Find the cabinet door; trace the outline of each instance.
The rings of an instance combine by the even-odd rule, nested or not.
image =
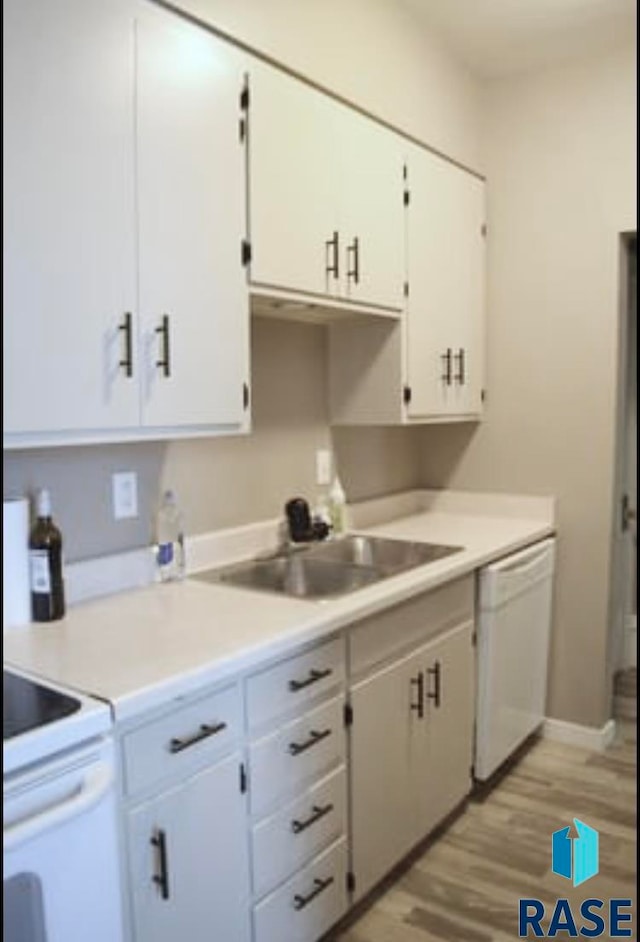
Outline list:
[[[343,258],[338,227],[338,161],[335,136],[337,106],[331,99],[275,69],[257,62],[250,72],[249,177],[250,196],[249,200],[252,255],[249,275],[253,284],[321,295],[336,294],[339,288]]]
[[[352,688],[351,697],[354,717],[351,732],[351,809],[353,867],[356,879],[356,894],[358,899],[375,885],[408,851],[423,836],[417,831],[418,790],[424,783],[427,768],[425,721],[411,705],[420,703],[420,677],[425,661],[417,654],[412,654],[378,671]]]
[[[403,163],[401,146],[397,136],[364,116],[350,109],[341,108],[337,114],[339,131],[336,137],[341,149],[340,235],[341,239],[343,294],[352,301],[400,310],[404,307],[404,250]]]
[[[139,5],[136,27],[136,74],[139,286],[143,362],[143,423],[150,426],[237,425],[243,420],[243,385],[248,375],[248,298],[240,245],[245,234],[245,184],[244,145],[239,138],[240,96],[243,81],[242,60],[238,53],[206,32],[183,22],[161,9]]]
[[[415,148],[410,151],[408,163],[408,184],[410,199],[407,214],[407,240],[409,295],[407,311],[407,373],[412,395],[408,411],[411,417],[460,415],[479,412],[482,383],[483,353],[484,286],[483,183],[472,175],[425,151]]]
[[[138,379],[119,364],[125,354],[125,313],[135,311],[133,155],[133,36],[129,4],[118,0],[7,0],[3,4],[4,47],[4,319],[4,434],[55,432],[128,426],[138,424]]]
[[[248,942],[250,937],[249,916],[249,870],[244,796],[239,791],[239,757],[234,755],[171,790],[132,811],[128,820],[129,856],[129,876],[133,902],[133,918],[136,942],[174,942],[178,939],[190,942],[209,942],[213,937],[228,942]]]
[[[442,638],[426,646],[420,656],[425,675],[426,720],[428,748],[428,773],[419,792],[419,829],[422,834],[428,833],[468,794],[471,783],[471,769],[473,758],[473,725],[475,694],[475,679],[472,637],[473,624],[469,622],[453,629]]]

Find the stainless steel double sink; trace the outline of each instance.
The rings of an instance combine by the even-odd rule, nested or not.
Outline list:
[[[225,567],[194,574],[193,578],[204,581],[278,593],[297,598],[312,599],[335,598],[375,583],[381,580],[461,551],[462,547],[351,534],[334,540],[293,547],[270,556],[245,561]]]

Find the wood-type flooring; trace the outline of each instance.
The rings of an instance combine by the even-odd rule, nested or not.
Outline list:
[[[505,774],[491,787],[475,792],[455,819],[401,872],[354,912],[349,920],[326,938],[332,942],[504,942],[518,939],[518,911],[520,897],[541,899],[549,916],[558,898],[568,898],[577,917],[580,903],[589,896],[608,901],[611,897],[632,899],[632,924],[631,938],[636,939],[636,720],[619,718],[615,742],[604,752],[594,752],[539,738],[527,746]],[[551,871],[551,836],[554,831],[573,823],[574,816],[599,831],[599,873],[578,887]],[[625,694],[635,698],[635,684],[626,677]],[[570,938],[565,930],[557,935],[558,940]],[[548,928],[548,915],[541,925]]]

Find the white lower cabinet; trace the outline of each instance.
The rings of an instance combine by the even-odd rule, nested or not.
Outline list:
[[[230,942],[250,942],[250,881],[245,767],[240,749],[242,742],[242,713],[239,684],[232,684],[169,707],[121,734],[124,801],[123,828],[127,852],[129,928],[132,942],[174,942],[178,939],[203,942],[214,937]]]
[[[248,715],[251,737],[248,745],[254,942],[314,942],[347,912],[348,835],[345,706],[346,666],[344,637],[339,637],[256,673],[247,680]],[[270,717],[266,727],[260,715]],[[267,690],[273,696],[265,701]]]
[[[471,786],[474,680],[472,584],[467,579],[459,587],[458,598],[450,598],[449,587],[422,597],[423,611],[414,600],[366,621],[352,638],[352,662],[358,670],[358,656],[362,657],[363,677],[352,685],[350,692],[353,718],[350,734],[350,763],[352,862],[355,898],[361,898],[465,797]],[[403,634],[397,629],[421,625],[424,640],[399,657],[380,645],[385,627],[387,638],[402,645]],[[384,659],[378,667],[370,668],[371,653]],[[464,614],[464,599],[468,599],[468,614]],[[446,608],[447,601],[455,601],[455,608]]]
[[[328,640],[256,669],[252,674],[166,707],[119,732],[122,757],[123,825],[127,856],[130,942],[316,942],[333,926],[463,800],[471,785],[474,690],[474,580],[469,575],[364,619]]]
[[[260,902],[254,909],[254,942],[315,942],[345,914],[347,906],[347,838],[342,837],[314,859],[310,864],[297,872],[295,876]]]
[[[239,789],[239,755],[232,755],[136,808],[129,815],[130,871],[133,893],[134,936],[137,942],[172,942],[178,939],[200,942],[216,937],[229,942],[248,942],[250,935],[248,903],[248,855],[244,796]]]

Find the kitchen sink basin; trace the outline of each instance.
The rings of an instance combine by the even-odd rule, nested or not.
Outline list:
[[[380,577],[376,570],[368,566],[359,566],[338,561],[322,560],[309,557],[302,550],[289,555],[266,560],[255,560],[204,574],[200,577],[213,581],[253,589],[274,591],[293,597],[315,599],[339,596],[376,582]]]
[[[309,558],[333,561],[360,566],[368,566],[373,567],[384,575],[395,574],[445,557],[462,549],[462,547],[351,534],[336,540],[312,545],[307,552]]]
[[[231,585],[243,588],[275,592],[296,598],[315,599],[338,597],[416,567],[445,557],[463,549],[459,547],[356,535],[349,535],[337,540],[298,547],[267,558],[249,560],[226,567],[194,574],[193,578],[209,582]]]

